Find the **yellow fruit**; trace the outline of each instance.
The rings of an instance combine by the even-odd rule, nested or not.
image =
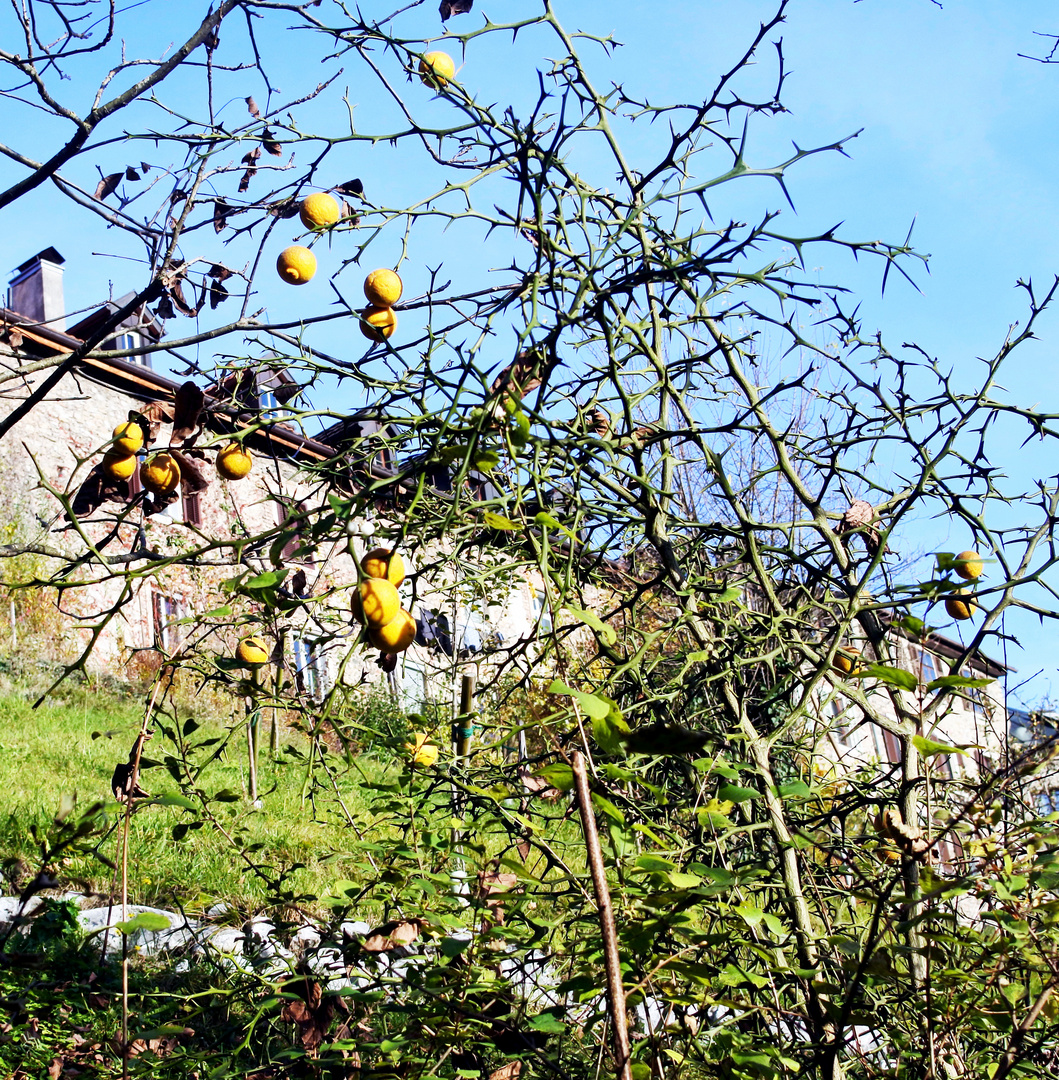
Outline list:
[[[308,282],[315,274],[317,267],[317,261],[315,256],[308,248],[298,245],[293,245],[281,252],[277,259],[277,270],[281,278],[289,284],[302,285]]]
[[[971,619],[976,609],[976,605],[967,592],[967,590],[961,589],[948,596],[945,601],[945,608],[950,617],[957,620],[967,620]]]
[[[401,609],[400,600],[395,586],[387,580],[376,578],[368,578],[359,585],[359,598],[364,621],[371,627],[376,628],[384,627],[396,618]],[[354,606],[354,615],[358,614]]]
[[[115,441],[113,451],[120,450],[125,453],[134,454],[141,449],[144,443],[143,431],[138,424],[130,421],[119,425],[114,429],[113,434]]]
[[[167,495],[176,489],[180,482],[180,468],[175,459],[169,454],[164,452],[155,455],[144,462],[140,468],[140,479],[143,487],[149,492],[156,495]]]
[[[256,668],[268,663],[270,656],[269,648],[264,640],[260,637],[251,635],[243,638],[238,643],[235,654],[237,660],[246,668]]]
[[[318,229],[333,225],[338,222],[341,216],[341,211],[338,203],[330,194],[318,192],[311,194],[303,201],[300,212],[300,217],[303,224],[307,229]]]
[[[397,316],[391,308],[371,306],[362,311],[360,325],[362,333],[372,341],[381,342],[390,337],[395,332],[397,325]]]
[[[846,646],[837,651],[833,659],[832,665],[833,669],[843,674],[854,674],[859,670],[860,650],[853,647]]]
[[[429,742],[429,735],[424,732],[412,732],[414,743],[405,743],[405,747],[411,755],[413,763],[418,767],[429,768],[436,762],[439,755],[439,750],[438,746]]]
[[[361,570],[370,578],[377,578],[389,580],[395,587],[400,587],[405,578],[405,569],[403,558],[389,549],[379,547],[368,552],[361,561]]]
[[[440,89],[444,88],[455,73],[455,63],[450,55],[442,51],[432,51],[423,55],[419,65],[419,71],[422,83],[428,87]]]
[[[135,454],[126,454],[119,451],[109,451],[104,455],[101,465],[103,473],[112,480],[127,480],[133,475],[137,466],[137,459]]]
[[[978,552],[970,550],[961,552],[956,558],[954,568],[956,573],[966,580],[975,580],[983,573],[983,561]]]
[[[398,274],[391,270],[383,268],[372,271],[365,279],[363,288],[365,296],[371,305],[378,308],[385,308],[392,307],[401,297],[403,290],[403,283]]]
[[[232,481],[244,478],[252,470],[252,457],[249,451],[245,450],[239,442],[233,441],[218,451],[216,458],[216,468],[218,473],[222,478]]]
[[[416,621],[407,610],[401,609],[396,617],[389,623],[382,627],[369,629],[368,636],[370,643],[384,653],[394,654],[406,650],[415,640],[417,629]]]

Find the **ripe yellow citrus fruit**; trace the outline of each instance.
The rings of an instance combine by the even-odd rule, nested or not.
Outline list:
[[[389,623],[382,627],[370,628],[368,632],[368,639],[374,647],[385,653],[394,654],[404,651],[411,646],[415,639],[417,631],[417,626],[414,618],[406,609],[401,609],[396,617]]]
[[[957,555],[954,567],[956,573],[966,580],[974,580],[981,576],[984,566],[982,558],[977,551],[970,550],[961,552]]]
[[[950,617],[956,620],[968,620],[972,618],[977,606],[971,598],[965,589],[959,589],[945,599],[945,608]]]
[[[379,578],[388,580],[396,587],[400,587],[405,578],[405,568],[402,556],[385,548],[380,547],[368,552],[361,561],[361,570],[370,578]]]
[[[244,478],[252,469],[252,457],[249,451],[245,450],[239,442],[233,441],[218,451],[215,462],[217,471],[222,478],[232,481]]]
[[[373,307],[384,308],[392,307],[401,297],[403,290],[403,282],[397,273],[389,269],[381,268],[369,273],[363,284],[364,293],[368,301]]]
[[[859,668],[859,662],[861,654],[859,649],[847,646],[837,651],[833,659],[832,665],[835,670],[843,674],[854,674]]]
[[[317,261],[315,256],[308,248],[298,245],[292,245],[281,252],[277,259],[277,270],[281,278],[289,284],[302,285],[311,280],[317,270]]]
[[[112,450],[107,452],[104,456],[101,465],[103,473],[112,480],[127,480],[133,475],[137,466],[137,459],[135,455]]]
[[[317,192],[310,195],[303,201],[300,212],[300,217],[303,224],[307,229],[319,229],[333,225],[338,222],[341,216],[341,211],[338,203],[329,193]]]
[[[257,668],[269,662],[270,654],[266,642],[259,636],[249,635],[241,639],[237,646],[235,654],[238,661],[246,668]]]
[[[420,767],[429,768],[436,762],[439,755],[439,749],[436,745],[429,742],[429,735],[424,732],[412,732],[413,743],[405,743],[405,747],[409,752],[415,765]]]
[[[180,468],[175,459],[169,454],[164,452],[155,455],[145,461],[140,468],[140,479],[144,488],[151,493],[157,495],[167,495],[176,489],[180,482]]]
[[[390,337],[395,332],[397,325],[397,316],[391,308],[370,306],[361,313],[361,320],[360,324],[362,333],[372,341],[381,342]]]
[[[395,586],[387,580],[376,578],[368,578],[359,585],[359,599],[364,621],[372,628],[384,627],[396,618],[401,609],[400,600]],[[354,606],[354,615],[358,614]]]
[[[423,55],[419,65],[419,71],[422,83],[428,87],[440,89],[444,88],[455,73],[455,63],[450,55],[442,51],[432,51]]]
[[[137,423],[130,421],[119,425],[113,431],[114,442],[113,450],[129,454],[134,454],[141,449],[144,443],[143,431]]]

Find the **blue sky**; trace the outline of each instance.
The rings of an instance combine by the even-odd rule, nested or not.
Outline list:
[[[779,190],[762,180],[728,188],[717,201],[718,216],[758,214],[765,205],[784,210],[780,228],[810,234],[842,221],[849,238],[900,240],[915,219],[914,243],[930,257],[930,271],[915,274],[920,292],[895,278],[881,297],[879,267],[834,251],[809,269],[823,280],[841,282],[854,290],[866,329],[879,327],[892,348],[913,340],[971,383],[980,375],[976,357],[993,355],[1026,306],[1014,283],[1023,276],[1044,287],[1059,270],[1059,149],[1055,137],[1059,108],[1059,70],[1018,57],[1049,47],[1034,31],[1059,31],[1059,11],[1044,0],[952,2],[940,7],[928,0],[793,0],[782,31],[788,76],[784,97],[789,114],[752,127],[749,156],[754,163],[771,164],[788,154],[792,140],[805,147],[865,130],[847,146],[849,157],[824,155],[802,162],[788,180],[796,211],[785,208]],[[758,22],[773,9],[758,0],[644,3],[573,0],[555,5],[566,28],[613,34],[623,45],[612,57],[587,44],[584,53],[598,82],[616,81],[656,102],[697,100],[736,58]],[[48,185],[2,215],[7,269],[50,244],[67,256],[67,305],[81,308],[142,285],[135,247],[88,216],[67,214]],[[547,47],[541,34],[501,43],[496,37],[471,42],[459,79],[482,100],[525,106]],[[331,183],[361,175],[372,198],[398,205],[437,180],[408,169],[400,154],[382,145],[341,148],[322,174]],[[470,239],[425,230],[414,240],[405,274],[408,296],[425,286],[427,265],[443,264],[442,276],[465,281],[505,262]],[[1040,341],[1023,348],[1007,372],[1006,387],[1016,402],[1058,412],[1055,315],[1040,322]],[[314,46],[289,32],[262,39],[280,98],[295,97],[336,66],[312,62]],[[176,35],[178,17],[192,5],[150,0],[131,13],[128,52],[157,53]],[[1025,696],[1034,701],[1056,690],[1055,631],[1023,623],[1024,655],[1010,657],[1023,676],[1044,668]],[[0,141],[45,157],[65,129],[23,109],[7,107]],[[331,302],[324,279],[294,291],[261,274],[261,300],[273,318],[294,318]],[[384,130],[392,112],[375,87],[349,68],[335,86],[347,86],[359,128]],[[218,75],[217,99],[232,124],[244,120],[246,93],[265,101],[260,80],[251,73]],[[89,189],[98,177],[91,165],[110,171],[129,161],[152,160],[152,144],[116,144],[77,168]],[[529,0],[477,0],[475,13],[451,20],[457,33],[479,23],[483,10],[499,22],[539,9]],[[909,550],[961,549],[967,539],[939,521],[936,534],[921,532],[906,538]],[[401,17],[397,28],[411,36],[442,33],[433,0]],[[360,355],[362,341],[345,326],[315,333],[318,347],[342,356]],[[59,91],[85,109],[93,67],[87,61]],[[395,263],[402,238],[393,232],[374,246],[363,269]],[[215,257],[230,254],[206,229],[184,253]],[[632,144],[634,156],[650,157],[661,129]],[[444,123],[449,113],[441,100],[423,104],[427,117]],[[342,252],[319,247],[322,271],[334,270]],[[276,249],[296,237],[295,222],[285,222],[274,238]],[[353,295],[359,293],[360,268],[339,279]],[[1013,447],[1010,468],[1015,474],[1031,457]],[[22,175],[18,167],[0,161],[0,182]],[[762,61],[761,78],[771,83],[774,65]],[[191,323],[179,319],[171,332],[187,334]]]

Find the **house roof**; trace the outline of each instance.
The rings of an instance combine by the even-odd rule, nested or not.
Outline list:
[[[139,401],[174,401],[179,383],[144,366],[119,358],[101,358],[85,357],[77,360],[77,368],[86,377],[120,391]],[[292,456],[304,456],[314,460],[326,460],[334,456],[334,449],[325,443],[302,435],[292,428],[282,425],[273,425],[250,436],[250,445],[268,453],[287,452]],[[0,310],[0,321],[9,327],[16,326],[26,342],[34,343],[34,353],[53,354],[71,353],[83,344],[81,338],[30,322],[20,315],[5,308]],[[215,401],[212,427],[219,431],[226,430],[219,418],[228,418],[234,428],[240,413],[236,408]]]

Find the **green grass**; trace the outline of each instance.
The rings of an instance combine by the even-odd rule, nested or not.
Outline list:
[[[270,892],[236,849],[252,847],[251,861],[289,871],[283,890],[302,897],[322,896],[337,880],[350,877],[355,860],[345,853],[354,838],[333,788],[306,787],[306,735],[282,731],[281,752],[274,761],[267,749],[267,728],[262,734],[259,768],[260,809],[247,800],[248,766],[244,723],[234,720],[232,732],[216,719],[201,718],[192,742],[209,738],[228,739],[220,759],[208,764],[198,782],[210,795],[226,789],[238,798],[210,805],[224,830],[238,843],[234,845],[208,820],[176,841],[173,827],[202,820],[201,815],[180,807],[148,806],[137,812],[131,822],[129,876],[131,901],[198,912],[221,900],[238,911],[258,910]],[[0,692],[0,788],[4,793],[0,833],[0,857],[10,886],[19,886],[36,872],[41,842],[64,801],[74,796],[79,811],[100,800],[109,804],[97,849],[100,859],[83,853],[68,857],[59,867],[63,886],[112,895],[116,888],[113,869],[101,860],[119,861],[120,812],[109,785],[115,764],[126,759],[140,725],[141,702],[84,686],[32,709],[28,693]],[[361,831],[375,826],[362,789],[363,782],[397,774],[400,766],[377,755],[358,753],[350,764],[340,754],[328,753],[342,800]],[[178,792],[178,786],[165,767],[149,767],[142,772],[141,784],[152,796]],[[146,745],[145,756],[156,761],[175,751],[159,734]],[[317,769],[316,784],[327,779]]]

